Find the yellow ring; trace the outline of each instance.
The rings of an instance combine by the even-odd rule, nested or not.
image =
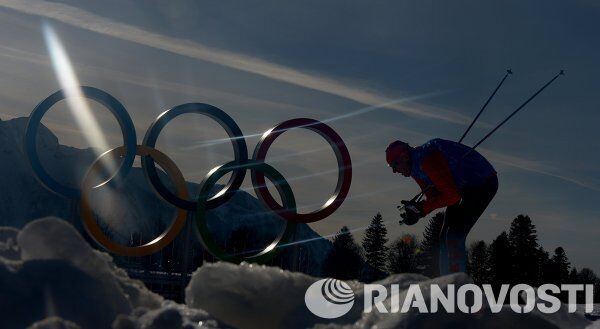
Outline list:
[[[126,148],[122,146],[105,152],[96,159],[84,177],[81,189],[81,208],[80,213],[85,229],[95,241],[106,249],[119,255],[126,256],[144,256],[152,254],[159,251],[171,243],[183,228],[187,217],[187,211],[182,209],[178,208],[174,219],[168,229],[159,236],[151,241],[143,245],[132,247],[122,245],[115,242],[108,237],[102,230],[98,224],[89,203],[89,192],[94,188],[100,188],[103,184],[93,187],[91,178],[91,174],[101,167],[101,158],[108,155],[112,156],[116,155],[120,158],[126,154]],[[188,195],[186,183],[182,174],[173,161],[163,153],[155,149],[141,145],[137,145],[136,150],[136,155],[141,156],[149,156],[161,166],[161,167],[174,182],[178,197],[187,201]]]

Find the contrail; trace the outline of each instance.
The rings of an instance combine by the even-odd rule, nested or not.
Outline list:
[[[69,5],[44,1],[22,0],[0,0],[0,6],[23,13],[53,19],[72,26],[105,35],[200,60],[251,73],[298,86],[326,93],[367,105],[389,103],[390,99],[380,94],[342,83],[333,79],[315,74],[308,74],[295,69],[246,55],[209,47],[200,43],[151,32],[135,26],[118,22]],[[396,110],[409,115],[430,118],[463,125],[467,125],[470,118],[455,112],[438,109],[434,110],[428,109],[423,106],[416,107],[391,103],[386,108]]]
[[[455,112],[442,110],[430,110],[423,107],[416,108],[403,104],[395,104],[391,99],[379,94],[344,84],[338,81],[314,74],[309,74],[284,66],[272,63],[256,58],[206,46],[200,43],[171,37],[147,31],[138,27],[117,22],[81,9],[63,4],[44,1],[22,0],[0,0],[0,6],[23,13],[53,19],[72,26],[101,34],[147,46],[188,57],[252,73],[276,80],[338,96],[370,106],[374,104],[385,104],[385,108],[396,110],[406,114],[429,118],[464,125],[469,123],[470,118]],[[519,167],[519,168],[550,176],[584,187],[597,191],[600,189],[597,185],[581,180],[545,171]]]
[[[245,104],[251,104],[256,107],[283,108],[296,111],[303,108],[290,104],[269,100],[208,88],[206,86],[200,87],[184,83],[170,81],[162,79],[156,79],[152,80],[122,71],[84,64],[80,62],[72,62],[76,67],[79,74],[85,74],[100,78],[134,85],[154,90],[158,88],[165,91],[186,95],[208,97],[216,97],[230,100],[234,99]],[[47,56],[15,48],[0,45],[0,56],[37,65],[47,66],[51,65],[50,60]]]
[[[352,117],[370,112],[381,108],[385,108],[389,106],[420,99],[423,99],[443,94],[443,92],[431,92],[425,94],[402,98],[394,100],[390,100],[385,103],[376,105],[372,105],[340,115],[321,120],[318,122],[324,123],[328,123],[349,118]],[[222,138],[199,142],[194,145],[179,149],[186,151],[192,150],[197,148],[208,147],[229,142],[233,140],[242,139],[248,139],[260,137],[264,135],[264,131],[260,133],[254,133],[232,138]]]
[[[600,192],[600,186],[590,179],[585,177],[578,178],[578,177],[559,174],[556,172],[565,172],[565,169],[554,168],[543,164],[542,162],[530,160],[501,153],[492,151],[487,149],[483,149],[481,150],[488,154],[489,159],[495,162],[514,167],[523,170],[528,171],[547,176],[556,178],[563,181],[570,183],[598,192]]]

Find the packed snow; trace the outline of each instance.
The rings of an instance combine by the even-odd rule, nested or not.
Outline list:
[[[8,227],[0,227],[0,259],[7,261],[20,259],[20,251],[17,242],[17,238],[19,230],[14,228]]]
[[[166,328],[199,328],[201,322],[203,328],[218,328],[217,321],[202,310],[193,310],[166,300],[160,296],[151,292],[139,281],[130,279],[125,272],[114,265],[111,258],[108,254],[94,250],[72,226],[63,220],[55,218],[46,218],[34,221],[27,225],[18,233],[16,242],[20,251],[20,260],[0,260],[0,310],[3,329],[31,327],[36,328],[77,328],[72,325],[87,329]],[[164,322],[170,322],[171,326],[165,326]]]
[[[431,314],[421,314],[415,307],[407,313],[363,313],[364,293],[363,284],[356,282],[347,282],[356,294],[355,304],[349,313],[335,320],[322,319],[310,313],[304,304],[304,294],[309,286],[319,279],[302,274],[293,273],[263,266],[249,265],[236,265],[219,263],[206,265],[196,271],[186,291],[186,302],[189,307],[202,308],[228,325],[241,328],[430,328],[505,328],[509,327],[524,328],[586,328],[591,322],[578,313],[571,314],[564,308],[554,314],[543,314],[539,312],[524,314],[516,314],[505,305],[500,313],[481,312],[473,314],[439,312]],[[393,275],[376,283],[386,286],[397,283],[400,288],[399,300],[404,300],[408,287],[412,284],[420,284],[427,305],[429,301],[428,287],[433,283],[445,288],[449,284],[461,285],[473,282],[468,276],[461,273],[432,279],[416,274],[403,274]],[[389,311],[391,300],[388,296],[384,304]]]
[[[600,329],[600,322],[592,323],[579,313],[567,313],[565,308],[554,314],[529,313],[517,315],[506,307],[498,314],[480,312],[475,314],[451,313],[420,314],[415,308],[407,313],[363,313],[364,287],[362,283],[351,281],[347,282],[356,295],[355,304],[349,313],[335,320],[321,319],[310,313],[304,304],[304,294],[310,285],[320,279],[300,273],[293,273],[276,268],[246,264],[236,265],[225,263],[205,264],[195,272],[186,290],[186,304],[178,304],[164,299],[146,289],[141,282],[130,279],[124,271],[116,267],[108,254],[94,250],[70,223],[57,218],[44,218],[32,222],[20,230],[0,228],[0,316],[2,328],[59,329],[95,328],[132,329],[254,328],[500,328],[563,328]],[[385,286],[399,284],[401,299],[410,284],[419,284],[426,299],[429,285],[434,283],[442,287],[452,284],[472,283],[466,274],[456,274],[433,279],[416,274],[398,274],[377,282]],[[389,298],[384,303],[389,310],[391,302]]]

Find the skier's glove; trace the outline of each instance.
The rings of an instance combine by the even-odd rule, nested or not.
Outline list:
[[[403,204],[403,211],[400,216],[404,219],[400,222],[403,224],[410,225],[414,225],[420,219],[424,216],[423,205],[422,201],[417,202],[413,201],[408,201],[404,200],[400,202]]]

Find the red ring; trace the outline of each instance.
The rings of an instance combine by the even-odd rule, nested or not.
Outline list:
[[[322,136],[330,145],[334,151],[338,164],[338,179],[335,191],[329,199],[320,209],[306,214],[301,214],[294,210],[286,209],[275,200],[271,195],[266,185],[264,173],[252,170],[251,175],[254,188],[259,200],[269,208],[274,211],[287,220],[300,223],[307,223],[319,221],[329,216],[339,208],[345,199],[349,191],[352,177],[352,168],[350,155],[346,146],[342,139],[332,128],[321,122],[313,119],[303,118],[298,118],[285,121],[281,123],[264,133],[254,151],[253,160],[264,161],[266,157],[268,150],[277,137],[286,131],[293,128],[305,128],[315,132]]]

